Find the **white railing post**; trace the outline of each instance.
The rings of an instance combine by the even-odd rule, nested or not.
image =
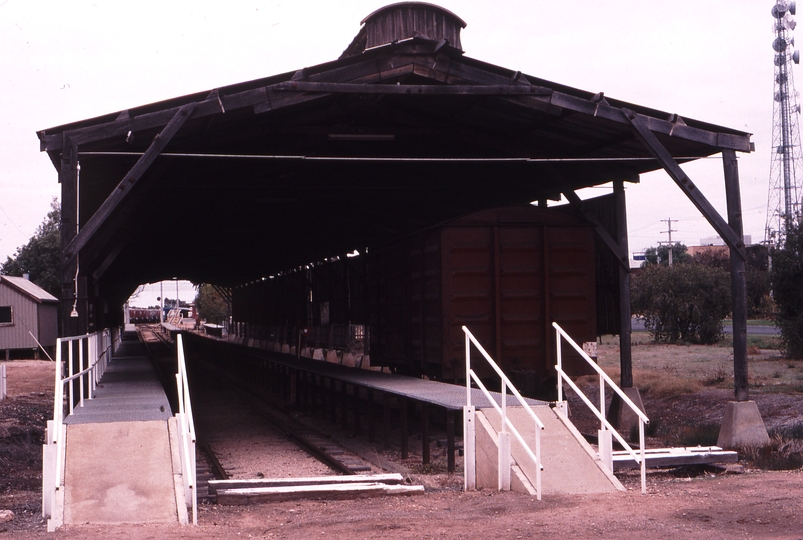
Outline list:
[[[499,490],[510,490],[510,466],[511,462],[510,447],[510,435],[512,434],[521,445],[524,451],[536,467],[536,483],[537,499],[541,500],[542,494],[540,489],[542,464],[540,453],[540,430],[544,429],[544,425],[535,414],[532,409],[504,373],[467,328],[463,325],[462,329],[466,336],[467,396],[467,402],[470,403],[470,382],[473,381],[502,419],[502,427],[498,435],[498,461],[497,465]],[[506,410],[506,398],[508,388],[534,421],[536,426],[536,449],[534,454],[530,446],[507,417]],[[472,343],[500,378],[502,383],[501,407],[496,401],[476,374],[470,367],[470,347]],[[468,454],[466,454],[464,469],[466,473],[465,486],[469,485],[468,469],[469,465]],[[476,452],[473,448],[471,462],[476,465]],[[474,407],[465,407],[464,411],[471,409],[474,414]],[[472,415],[472,423],[470,427],[474,428]]]
[[[7,382],[6,365],[2,364],[0,367],[0,400],[6,399],[7,394]]]
[[[605,379],[601,376],[599,377],[600,393],[600,410],[604,418],[605,416]],[[600,429],[602,430],[606,429],[604,423],[601,423]]]
[[[563,401],[562,378],[563,377],[562,362],[561,333],[560,335],[560,329],[556,329],[556,338],[557,350],[556,354],[558,378],[557,391],[558,397],[557,401],[560,405]]]
[[[73,372],[73,351],[74,347],[72,341],[68,341],[68,376],[70,377],[69,382],[68,400],[69,404],[69,414],[73,414],[74,400],[74,383],[72,378]]]
[[[639,433],[640,455],[641,458],[640,463],[641,482],[642,490],[642,494],[646,494],[646,467],[645,444],[645,422],[639,417]]]
[[[502,416],[501,432],[498,435],[499,450],[498,451],[498,491],[509,491],[511,479],[510,470],[511,465],[510,444],[510,437],[507,428],[507,387],[503,378],[501,386]]]
[[[464,490],[472,490],[476,488],[476,442],[475,409],[471,403],[471,379],[470,356],[470,339],[466,333],[465,338],[466,387],[466,404],[463,409],[464,445]]]
[[[649,423],[649,419],[616,384],[558,324],[553,321],[552,326],[557,330],[557,347],[558,363],[555,367],[558,374],[558,392],[560,396],[563,379],[598,418],[601,424],[599,432],[599,452],[601,461],[610,462],[610,470],[613,471],[612,456],[612,435],[641,467],[642,475],[642,493],[646,493],[646,469],[644,439],[643,431],[645,424]],[[599,410],[595,406],[574,382],[565,374],[560,363],[560,355],[561,339],[565,339],[600,376],[600,384],[601,404]],[[639,418],[640,432],[640,454],[637,454],[605,417],[604,385],[606,382],[619,397]],[[610,454],[611,458],[606,457]]]

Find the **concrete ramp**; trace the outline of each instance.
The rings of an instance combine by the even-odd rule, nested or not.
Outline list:
[[[170,437],[167,421],[137,421],[67,425],[66,456],[64,475],[64,524],[179,522]]]
[[[542,494],[582,494],[624,491],[624,487],[599,459],[595,450],[591,447],[568,419],[548,405],[533,406],[533,410],[546,427],[541,433],[541,457],[544,468],[542,472]],[[478,487],[497,489],[497,459],[498,453],[497,434],[501,428],[501,416],[493,409],[476,410],[476,475]],[[536,469],[518,441],[511,435],[511,452],[513,459],[511,474],[511,489],[530,494],[535,494]],[[532,441],[531,446],[534,451],[535,423],[522,407],[507,407],[507,416],[526,441]]]

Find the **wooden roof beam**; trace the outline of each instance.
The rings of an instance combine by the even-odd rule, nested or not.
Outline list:
[[[184,124],[197,106],[194,102],[181,107],[160,133],[154,139],[150,146],[88,221],[62,251],[62,263],[71,261],[103,225],[109,217],[126,199],[139,180],[146,172],[158,156]]]
[[[568,94],[551,88],[551,94],[530,96],[518,95],[502,96],[502,98],[517,104],[553,114],[566,110],[606,119],[621,124],[629,125],[622,108],[611,105],[601,92],[587,98]],[[676,120],[679,116],[671,115],[665,119],[644,115],[640,115],[648,121],[649,128],[654,132],[709,145],[715,148],[727,148],[742,152],[755,151],[749,134],[737,133],[726,133],[690,126]],[[467,81],[485,85],[509,85],[513,79],[497,73],[493,73],[470,64],[456,61],[444,62],[432,60],[428,68],[445,76],[448,84],[463,84]],[[524,87],[530,86],[525,78],[519,78],[517,82]],[[423,63],[427,57],[419,57],[415,68],[420,69],[419,64]]]
[[[622,108],[610,105],[605,98],[592,96],[587,98],[532,84],[522,77],[516,79],[459,61],[449,61],[442,55],[432,56],[373,58],[359,63],[336,67],[308,75],[306,80],[284,81],[223,96],[224,88],[195,103],[194,119],[246,107],[254,107],[256,114],[317,99],[332,93],[425,95],[492,95],[515,104],[553,114],[566,110],[629,125]],[[123,114],[114,121],[71,129],[65,131],[74,142],[79,145],[166,125],[178,110],[179,106],[131,117]],[[754,151],[749,134],[720,132],[686,125],[668,118],[641,115],[651,131],[708,145],[715,149],[731,149],[743,152]],[[374,84],[410,73],[415,73],[447,85],[408,85]],[[43,151],[53,151],[61,148],[62,141],[61,132],[50,135],[43,131],[38,133]]]
[[[743,260],[747,258],[742,236],[735,231],[723,218],[699,190],[657,138],[644,118],[627,109],[623,109],[623,113],[632,126],[635,133],[641,140],[647,149],[651,153],[680,188],[703,215],[720,236],[734,252],[738,253]]]
[[[327,93],[407,95],[467,95],[471,96],[484,95],[496,96],[501,95],[529,95],[548,96],[552,94],[552,90],[547,88],[529,85],[506,84],[494,85],[433,85],[429,84],[415,85],[387,84],[334,83],[321,82],[293,81],[274,85],[272,89],[280,91],[322,92]]]
[[[585,210],[582,201],[576,193],[569,189],[565,189],[563,193],[569,201],[572,207],[576,209],[582,216],[587,221],[594,225],[596,233],[605,244],[625,270],[629,273],[629,258],[627,253],[611,235],[596,217]]]

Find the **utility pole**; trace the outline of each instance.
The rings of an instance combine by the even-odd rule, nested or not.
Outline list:
[[[672,232],[676,232],[678,231],[671,228],[672,221],[676,222],[680,220],[672,220],[670,217],[665,220],[660,220],[667,223],[668,231],[662,231],[662,233],[668,233],[668,242],[659,242],[659,245],[664,243],[668,244],[668,264],[671,266],[673,263],[673,253]]]

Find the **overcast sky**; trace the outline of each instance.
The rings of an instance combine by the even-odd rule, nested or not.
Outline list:
[[[307,1],[169,1],[72,0],[68,1],[0,0],[0,262],[29,240],[60,192],[55,169],[39,147],[36,131],[156,101],[302,68],[336,59],[360,29],[360,20],[390,0]],[[763,238],[769,175],[773,93],[772,0],[678,0],[655,2],[641,0],[573,1],[436,0],[467,22],[461,38],[467,56],[570,86],[692,118],[752,133],[757,152],[739,155],[745,233],[757,242]],[[629,185],[627,192],[631,252],[667,240],[665,219],[674,219],[672,239],[692,246],[715,233],[665,173],[642,175],[640,185]],[[725,217],[723,172],[720,158],[684,165],[684,170]]]

